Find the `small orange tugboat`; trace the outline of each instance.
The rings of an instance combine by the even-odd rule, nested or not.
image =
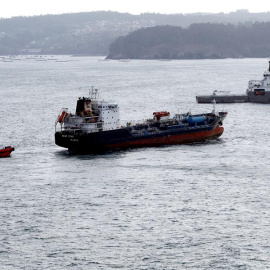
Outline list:
[[[1,148],[0,149],[0,158],[3,157],[10,157],[11,152],[15,150],[14,147],[10,146],[6,146]]]

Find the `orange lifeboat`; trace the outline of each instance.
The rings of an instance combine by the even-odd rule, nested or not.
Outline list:
[[[62,114],[59,116],[58,121],[60,123],[62,123],[64,118],[68,116],[68,113],[66,111],[62,111]]]

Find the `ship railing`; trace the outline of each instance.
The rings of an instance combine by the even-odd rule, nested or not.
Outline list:
[[[148,120],[146,119],[142,119],[140,120],[129,120],[131,121],[122,120],[120,124],[121,124],[122,127],[126,127],[139,125],[146,124],[144,123]]]
[[[248,84],[250,85],[248,86],[252,86],[256,85],[261,86],[262,82],[261,80],[250,80]]]
[[[179,123],[178,125],[170,126],[166,129],[160,130],[159,129],[155,130],[141,129],[143,130],[132,130],[130,131],[132,135],[132,136],[136,137],[137,136],[146,136],[158,134],[171,134],[179,132],[181,130],[185,131],[187,130],[191,130],[200,128],[201,129],[205,129],[215,125],[220,121],[220,118],[216,119],[212,119],[214,120],[208,123],[207,123],[191,125],[188,123]]]
[[[80,124],[74,124],[62,125],[58,126],[59,129],[58,130],[63,131],[72,132],[70,133],[76,132],[80,132],[89,133],[96,132],[103,128],[101,123],[82,123]],[[57,130],[57,126],[56,125],[56,130]]]
[[[176,114],[174,114],[176,115],[172,118],[177,120],[179,121],[182,121],[188,117],[190,114],[191,116],[191,113],[179,114],[180,113]]]
[[[228,90],[214,90],[212,95],[216,95],[220,94],[229,95],[230,93],[230,91]]]

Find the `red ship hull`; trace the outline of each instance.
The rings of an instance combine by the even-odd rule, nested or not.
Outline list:
[[[0,158],[3,157],[10,157],[11,152],[14,151],[14,148],[10,146],[8,146],[2,149],[0,149]]]
[[[169,135],[165,137],[154,138],[150,138],[133,141],[117,143],[118,144],[110,144],[105,147],[111,149],[117,148],[121,148],[119,149],[126,148],[148,147],[155,146],[164,145],[168,145],[181,144],[203,141],[216,138],[222,135],[224,128],[220,126],[219,126],[214,129],[209,131],[202,131],[191,134],[187,134]]]

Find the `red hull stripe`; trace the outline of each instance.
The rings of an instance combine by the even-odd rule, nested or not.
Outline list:
[[[112,144],[105,146],[108,148],[126,148],[135,147],[152,146],[165,145],[176,144],[180,144],[196,142],[218,137],[222,135],[224,128],[222,127],[218,127],[213,130],[209,131],[205,131],[197,132],[192,134],[170,135],[158,138],[151,138],[138,140],[134,141],[124,142],[116,144]]]

